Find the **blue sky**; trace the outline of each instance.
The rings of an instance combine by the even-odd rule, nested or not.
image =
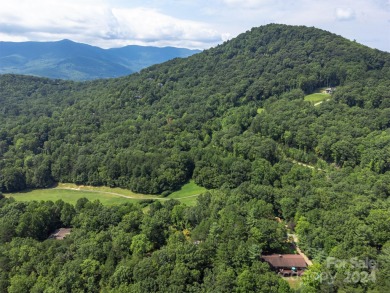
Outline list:
[[[279,23],[312,26],[330,31],[371,47],[390,52],[390,0],[211,0],[207,1],[203,0],[110,0],[13,0],[0,4],[0,41],[53,41],[65,38],[106,48],[117,47],[131,44],[161,46],[172,46],[203,49],[214,46],[252,28],[270,23]]]

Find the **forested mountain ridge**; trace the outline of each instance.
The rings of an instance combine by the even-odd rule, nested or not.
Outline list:
[[[113,256],[90,254],[90,259],[103,268],[92,279],[95,287],[116,288],[123,284],[125,290],[145,288],[156,291],[220,291],[287,292],[285,284],[272,276],[253,254],[283,251],[285,229],[273,220],[274,215],[286,219],[299,235],[302,248],[319,263],[324,263],[323,255],[344,259],[355,257],[375,259],[383,264],[375,282],[346,283],[341,280],[331,284],[306,281],[306,292],[350,290],[357,288],[363,292],[386,292],[388,288],[389,257],[390,131],[390,54],[371,49],[318,29],[273,24],[253,29],[224,44],[185,59],[178,59],[150,67],[128,77],[80,83],[10,75],[0,76],[0,180],[3,192],[49,186],[55,182],[73,182],[79,184],[119,186],[146,193],[170,193],[192,178],[200,185],[216,190],[200,198],[197,207],[189,208],[177,203],[153,204],[150,213],[144,216],[133,215],[141,225],[127,231],[128,240],[111,234],[124,228],[125,215],[131,211],[108,210],[96,204],[78,207],[67,222],[80,229],[89,229],[105,242],[122,241],[126,246],[118,245]],[[180,256],[186,254],[178,249],[189,249],[210,257],[192,260],[196,265],[177,260],[176,266],[166,261],[164,269],[152,277],[144,280],[141,270],[152,269],[164,254]],[[11,236],[42,238],[28,233],[27,223],[14,216],[1,227],[8,227],[2,239],[9,243]],[[337,87],[330,100],[316,106],[304,100],[304,95],[327,86]],[[2,215],[33,213],[41,207],[16,207],[16,203],[8,203]],[[102,226],[87,220],[89,215],[106,214],[108,224]],[[179,270],[187,273],[169,284],[162,282],[164,274],[175,276]],[[134,236],[145,245],[127,252]],[[69,280],[57,279],[57,285],[69,291]],[[178,236],[184,228],[192,233],[189,241]],[[76,235],[70,241],[91,242],[87,236]],[[311,169],[293,161],[302,161],[319,167]],[[65,262],[70,266],[81,260],[85,250],[73,261]],[[85,288],[90,283],[80,279],[79,288]],[[3,273],[4,284],[10,285],[9,275]],[[130,267],[128,274],[120,280],[125,267]],[[112,267],[118,270],[113,276],[109,272]],[[200,240],[202,245],[193,245],[194,240]],[[258,271],[267,275],[259,279]],[[6,247],[18,245],[15,240]],[[59,212],[62,207],[51,206]],[[10,276],[24,275],[20,272]]]
[[[389,54],[370,49],[317,29],[272,25],[252,30],[227,43],[184,60],[175,60],[145,69],[140,73],[116,80],[76,83],[6,75],[1,77],[2,129],[3,156],[10,154],[9,165],[15,168],[14,160],[20,153],[31,152],[32,157],[50,158],[48,169],[61,168],[61,175],[50,172],[50,181],[69,181],[77,183],[118,185],[143,192],[156,193],[176,187],[193,175],[197,176],[203,167],[194,165],[194,161],[202,161],[203,154],[193,154],[201,149],[220,147],[223,154],[233,152],[233,138],[237,140],[241,134],[256,138],[262,135],[290,146],[320,155],[323,159],[340,164],[345,160],[353,166],[362,162],[362,152],[351,154],[350,160],[339,158],[335,147],[331,150],[333,143],[339,144],[342,135],[345,140],[366,137],[387,129],[389,125],[388,105]],[[131,166],[117,168],[127,155],[132,156],[139,151],[155,156],[159,151],[184,156],[192,163],[186,164],[186,175],[180,179],[169,177],[149,188],[147,183],[138,184],[129,182],[134,178],[157,179],[156,168],[149,167],[142,172],[127,169]],[[331,101],[317,108],[303,101],[303,95],[319,87],[329,85],[339,87]],[[91,164],[90,156],[106,157],[107,162],[100,162],[100,173],[98,166],[82,167],[79,175],[74,168],[81,162],[77,152],[86,152],[82,157]],[[326,136],[321,135],[333,128],[323,126],[332,122],[334,115],[338,115],[335,124],[345,124],[346,128],[357,128],[350,121],[356,120],[362,130],[340,129]],[[379,168],[382,173],[389,170],[388,159],[382,158]],[[107,175],[106,167],[122,171],[115,175]],[[59,167],[62,156],[67,156],[67,168]],[[268,110],[260,115],[256,113],[258,107],[264,107]],[[31,187],[42,187],[48,184],[26,184]],[[269,161],[276,163],[275,154],[270,154]],[[345,144],[357,144],[358,139]],[[6,124],[18,125],[14,129]],[[18,147],[17,141],[26,145]],[[151,162],[158,162],[154,158],[150,158]],[[137,163],[132,168],[138,169]]]
[[[51,78],[58,78],[70,80],[88,80],[102,78],[110,78],[128,75],[151,65],[161,63],[174,58],[183,57],[187,57],[201,51],[181,48],[167,47],[160,48],[158,47],[132,45],[119,48],[104,49],[97,47],[75,42],[67,40],[52,42],[0,42],[0,74],[10,73],[19,74],[26,74]]]

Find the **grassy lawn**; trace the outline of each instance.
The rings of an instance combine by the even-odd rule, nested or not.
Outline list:
[[[262,113],[265,109],[263,108],[258,108],[257,111],[258,114]]]
[[[34,190],[15,193],[5,194],[8,198],[12,196],[15,200],[20,201],[31,201],[35,200],[40,201],[56,201],[60,199],[71,204],[75,204],[79,198],[85,197],[91,201],[98,200],[105,205],[122,204],[120,203],[133,202],[138,201],[138,199],[133,199],[122,197],[115,195],[111,194],[85,190],[75,190],[61,189],[55,188],[53,189],[38,189]]]
[[[293,276],[295,277],[283,277],[283,279],[287,281],[289,284],[291,289],[298,290],[302,285],[302,281],[301,277]]]
[[[196,185],[196,183],[192,180],[190,180],[190,182],[186,184],[179,190],[174,192],[167,197],[167,198],[171,199],[175,199],[179,200],[183,203],[190,206],[194,206],[196,203],[197,196],[202,193],[206,191],[207,191],[207,189],[203,187]]]
[[[136,199],[144,199],[155,198],[156,196],[157,195],[142,194],[136,193],[126,189],[118,188],[114,188],[103,186],[90,186],[78,185],[70,183],[60,183],[54,188],[57,189],[66,189],[78,191],[83,191],[101,193],[112,193],[112,195],[120,196],[121,195],[129,197]]]
[[[66,202],[75,204],[79,198],[85,197],[91,201],[98,200],[105,205],[111,205],[129,202],[138,202],[139,200],[150,199],[154,199],[164,201],[174,198],[188,205],[196,205],[196,196],[205,191],[207,189],[197,186],[192,180],[179,190],[173,193],[166,198],[159,197],[155,195],[139,194],[126,189],[105,187],[79,186],[74,184],[64,183],[59,183],[56,187],[48,189],[40,189],[23,191],[23,192],[5,194],[5,196],[14,198],[18,201],[30,201],[34,200],[41,201],[49,201],[47,200],[55,201],[61,199]]]
[[[323,101],[331,98],[331,95],[324,93],[315,93],[305,96],[304,100],[307,101],[315,103]]]

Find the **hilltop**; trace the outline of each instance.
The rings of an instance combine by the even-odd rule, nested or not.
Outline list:
[[[181,48],[167,47],[156,47],[131,45],[120,48],[104,49],[97,47],[75,42],[67,40],[52,42],[0,42],[0,74],[11,73],[32,75],[57,79],[78,80],[88,80],[102,78],[111,78],[123,76],[136,72],[151,65],[161,63],[171,59],[187,57],[200,51]]]
[[[130,290],[213,292],[289,292],[285,282],[273,275],[265,264],[259,262],[259,254],[286,252],[286,225],[298,234],[300,248],[314,260],[313,274],[324,272],[334,275],[336,268],[326,268],[326,256],[342,259],[374,259],[383,264],[376,273],[376,281],[342,282],[350,271],[338,271],[339,278],[332,284],[304,280],[307,292],[338,291],[387,292],[389,267],[390,125],[390,54],[369,48],[331,33],[314,28],[272,24],[250,30],[225,43],[185,59],[176,59],[146,68],[137,73],[117,79],[74,82],[15,75],[0,75],[0,185],[3,192],[13,192],[27,188],[45,188],[57,182],[126,188],[139,193],[168,195],[191,180],[211,191],[199,197],[196,207],[188,207],[174,201],[153,204],[143,217],[129,207],[105,209],[94,203],[79,205],[72,222],[81,231],[70,240],[80,254],[75,257],[81,263],[86,260],[85,251],[78,241],[97,242],[107,250],[101,255],[90,254],[94,270],[87,281],[80,279],[78,283],[55,280],[65,290],[85,290],[92,280],[97,288]],[[14,235],[42,240],[43,235],[32,237],[26,221],[10,220],[3,225],[13,231],[1,235]],[[336,89],[327,100],[317,106],[304,98],[324,86]],[[17,203],[3,212],[12,219],[20,213]],[[58,276],[68,268],[54,268]],[[63,260],[68,265],[76,265],[76,260]],[[52,210],[58,210],[58,204],[48,204]],[[359,276],[370,270],[359,268]],[[133,228],[129,216],[139,225]],[[274,217],[281,217],[284,223],[277,223]],[[106,249],[114,242],[115,249]],[[37,203],[31,207],[40,211]]]

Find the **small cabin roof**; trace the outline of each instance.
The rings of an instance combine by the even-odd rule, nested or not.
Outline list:
[[[271,255],[264,255],[263,254],[262,259],[269,263],[270,265],[276,268],[289,267],[303,268],[307,267],[307,265],[304,259],[301,255],[295,254],[273,254]]]

